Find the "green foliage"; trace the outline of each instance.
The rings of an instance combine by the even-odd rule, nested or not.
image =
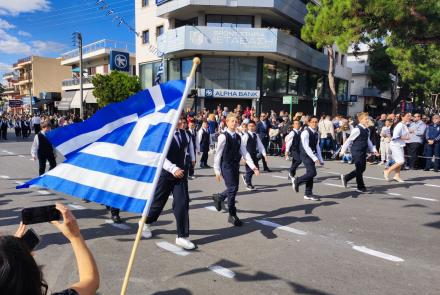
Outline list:
[[[4,85],[0,83],[0,94],[2,94],[5,90],[5,86]]]
[[[350,45],[359,41],[362,36],[362,31],[361,22],[356,13],[360,7],[358,2],[354,0],[323,0],[320,5],[315,5],[310,2],[307,6],[308,13],[305,17],[305,24],[302,29],[301,34],[303,40],[309,43],[315,43],[318,48],[322,48],[336,44],[341,52],[346,52]]]
[[[391,72],[395,74],[395,67],[386,51],[388,48],[381,43],[377,42],[372,44],[368,55],[369,67],[368,73],[370,77],[372,84],[377,88],[382,91],[388,90],[391,86],[392,81],[390,77]]]
[[[116,71],[112,71],[109,75],[102,75],[98,74],[93,77],[92,82],[95,88],[93,91],[93,95],[98,99],[98,106],[103,107],[110,103],[122,101],[128,97],[142,90],[141,84],[139,78],[136,76],[129,76],[128,74]]]

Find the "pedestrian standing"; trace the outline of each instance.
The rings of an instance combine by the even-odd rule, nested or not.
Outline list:
[[[209,126],[208,122],[204,120],[200,129],[197,134],[196,144],[198,148],[199,153],[201,154],[200,163],[200,168],[209,168],[211,167],[207,164],[208,160],[208,157],[209,149],[211,145],[211,140],[210,131],[208,130]]]
[[[370,129],[368,128],[369,120],[370,122],[368,113],[358,113],[358,120],[359,124],[354,128],[349,137],[343,145],[340,152],[341,158],[351,144],[351,152],[353,161],[355,165],[355,169],[347,175],[341,174],[341,180],[344,187],[347,187],[347,183],[354,178],[356,178],[357,187],[357,191],[363,193],[367,191],[366,187],[363,180],[363,173],[366,169],[366,162],[367,154],[368,150],[378,156],[379,154],[376,149],[376,147],[372,142],[370,138]]]
[[[7,116],[3,116],[0,123],[0,129],[1,137],[3,140],[7,140],[7,134],[9,126],[9,120],[5,117]]]
[[[195,157],[199,149],[196,143],[197,141],[197,135],[196,126],[194,121],[192,121],[188,123],[188,132],[190,136],[191,140],[193,144],[194,151]],[[188,175],[188,179],[192,179],[191,180],[195,179],[194,172],[194,166],[192,165],[190,165]],[[194,161],[196,161],[196,158],[194,158]]]
[[[432,157],[434,154],[434,172],[438,172],[440,168],[440,116],[435,114],[432,118],[432,124],[427,128],[426,137],[426,141],[424,153],[424,157],[426,157],[425,167],[424,171],[429,171],[432,167]]]
[[[378,165],[382,165],[386,163],[389,159],[390,152],[390,148],[389,148],[392,137],[391,131],[391,127],[393,123],[392,120],[387,119],[385,122],[385,125],[381,127],[380,140],[380,145],[381,163]]]
[[[301,132],[300,155],[301,159],[306,169],[306,173],[299,177],[294,177],[294,188],[296,192],[299,192],[299,187],[302,183],[306,185],[304,199],[308,200],[317,201],[321,200],[318,197],[313,195],[313,182],[314,178],[317,174],[315,165],[317,164],[324,165],[320,148],[319,141],[320,136],[317,129],[318,123],[318,119],[315,115],[309,119],[308,126]]]
[[[410,138],[410,133],[407,126],[411,119],[411,113],[406,113],[403,117],[401,117],[402,121],[400,122],[394,127],[393,132],[392,140],[390,144],[391,156],[395,163],[389,168],[384,170],[384,176],[385,180],[390,181],[389,177],[392,172],[395,172],[394,180],[398,182],[405,182],[400,178],[400,173],[402,165],[404,165],[405,161],[404,152],[404,148],[406,144],[405,142]]]
[[[300,128],[300,123],[296,118],[293,122],[293,129],[286,137],[286,148],[285,155],[287,159],[289,154],[292,158],[291,167],[290,165],[288,177],[292,182],[292,186],[294,186],[294,178],[296,175],[296,171],[301,163],[300,150],[301,135]]]
[[[247,165],[254,171],[255,175],[259,176],[259,171],[253,162],[251,156],[247,151],[245,145],[242,143],[241,138],[236,132],[238,121],[237,117],[233,114],[229,114],[226,119],[227,128],[225,132],[219,135],[217,149],[214,160],[214,170],[217,181],[221,182],[221,177],[223,177],[227,189],[223,192],[218,194],[214,194],[212,198],[217,211],[221,211],[223,202],[227,199],[229,215],[228,222],[236,226],[241,226],[242,224],[236,213],[235,199],[239,186],[239,169],[240,161],[242,157],[246,160]]]
[[[144,238],[152,238],[151,224],[157,221],[171,193],[173,194],[173,202],[172,207],[176,222],[177,232],[176,245],[188,250],[197,248],[189,239],[189,200],[185,188],[185,179],[186,177],[184,168],[186,156],[190,143],[186,133],[180,131],[183,127],[183,122],[179,119],[178,127],[175,132],[170,145],[157,186],[148,215],[146,225],[143,232]]]
[[[36,135],[37,134],[40,132],[41,128],[41,119],[39,115],[35,114],[34,115],[31,120],[31,125]]]
[[[20,118],[16,117],[14,121],[14,125],[15,133],[17,139],[22,136],[22,129],[21,122]]]
[[[256,168],[259,169],[259,165],[258,162],[259,160],[258,156],[264,157],[268,161],[265,149],[261,141],[256,133],[256,125],[254,121],[250,121],[247,125],[242,123],[242,132],[241,139],[243,144],[246,148],[247,152],[249,153]],[[245,173],[242,178],[246,186],[246,190],[254,190],[255,188],[252,183],[252,177],[255,173],[253,168],[246,164],[245,169]]]
[[[46,136],[51,129],[50,123],[44,120],[41,124],[41,131],[35,135],[33,143],[31,149],[31,155],[34,162],[37,158],[39,162],[39,175],[45,174],[46,168],[46,163],[48,160],[50,167],[49,165],[49,170],[50,170],[56,167],[55,153],[54,149],[52,145],[49,141]]]
[[[422,151],[424,139],[426,128],[426,124],[421,120],[421,116],[419,113],[415,113],[413,118],[413,122],[409,126],[410,137],[406,144],[407,148],[408,157],[407,158],[407,166],[411,169],[419,168],[419,157]]]

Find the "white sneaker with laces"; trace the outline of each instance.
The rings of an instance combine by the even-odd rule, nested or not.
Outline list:
[[[320,199],[314,196],[309,196],[305,195],[304,198],[306,200],[316,201],[320,201]]]
[[[148,239],[152,237],[152,235],[151,226],[149,224],[145,224],[143,229],[142,236],[146,239]]]
[[[184,249],[188,250],[192,250],[196,248],[195,244],[190,241],[189,240],[185,238],[181,238],[177,237],[176,240],[176,245],[182,247]]]

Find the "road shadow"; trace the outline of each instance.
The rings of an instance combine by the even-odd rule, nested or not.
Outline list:
[[[153,295],[190,295],[194,294],[187,289],[181,288],[175,288],[177,289],[162,291],[157,292],[150,294]]]

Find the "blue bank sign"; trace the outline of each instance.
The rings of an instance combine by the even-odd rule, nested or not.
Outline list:
[[[201,97],[210,98],[233,98],[252,99],[256,99],[260,97],[260,91],[258,90],[244,90],[224,89],[199,89],[199,93],[197,94]]]
[[[129,53],[117,51],[112,50],[110,53],[110,70],[122,71],[129,72],[130,67],[129,58]]]

